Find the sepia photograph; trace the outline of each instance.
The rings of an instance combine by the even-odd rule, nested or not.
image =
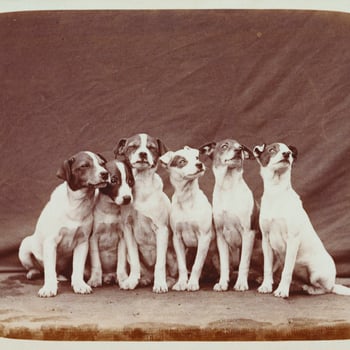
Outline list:
[[[350,338],[350,68],[350,7],[317,8],[276,6],[274,0],[261,7],[222,4],[198,7],[185,5],[104,6],[100,5],[62,7],[58,4],[32,8],[0,7],[0,130],[1,134],[0,239],[0,338],[14,341],[123,342],[214,342],[256,344],[302,341],[323,341],[345,344]]]

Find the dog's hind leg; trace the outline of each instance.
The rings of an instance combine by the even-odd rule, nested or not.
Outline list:
[[[29,237],[24,238],[19,248],[18,256],[20,261],[26,270],[28,271],[26,275],[27,279],[31,280],[37,278],[42,275],[42,272],[38,267],[39,264],[37,262],[34,258],[31,247],[31,236],[27,236]]]
[[[312,285],[303,285],[302,287],[303,291],[304,291],[311,295],[321,295],[326,293],[325,289],[318,287],[316,287]]]

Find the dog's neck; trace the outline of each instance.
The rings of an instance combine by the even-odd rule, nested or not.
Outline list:
[[[112,199],[111,197],[106,194],[100,192],[97,198],[96,203],[96,209],[94,210],[97,210],[107,214],[115,212],[116,214],[120,213],[120,206],[115,203]]]
[[[134,191],[134,197],[135,201],[140,200],[144,201],[146,199],[157,191],[162,190],[162,182],[159,177],[156,173],[156,168],[152,168],[145,170],[139,171],[135,168],[133,172],[135,180]]]
[[[235,187],[244,180],[243,179],[243,169],[241,168],[232,168],[225,166],[213,166],[213,171],[215,178],[215,186],[216,190],[224,191],[228,191]]]
[[[281,192],[285,192],[292,189],[291,178],[291,169],[287,169],[287,170],[282,172],[280,171],[274,171],[267,168],[262,167],[260,172],[263,179],[264,189],[264,194],[277,194]]]
[[[189,204],[194,202],[194,199],[196,195],[200,191],[199,185],[198,178],[187,180],[182,179],[182,180],[175,179],[170,176],[170,181],[172,184],[174,188],[174,192],[173,199],[179,203],[180,204],[184,203]]]
[[[76,213],[80,212],[82,217],[91,213],[92,207],[93,207],[96,194],[95,188],[91,187],[87,187],[79,189],[74,191],[69,187],[68,183],[66,183],[66,187],[68,200],[69,204],[69,211]]]

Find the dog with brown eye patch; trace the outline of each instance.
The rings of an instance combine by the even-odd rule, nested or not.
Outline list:
[[[273,262],[274,258],[278,260],[283,268],[280,282],[274,293],[275,297],[288,298],[293,276],[298,284],[302,283],[303,290],[310,294],[316,294],[333,293],[341,295],[350,295],[350,288],[335,283],[336,273],[335,263],[317,234],[308,216],[298,195],[292,187],[291,178],[292,165],[297,157],[298,153],[296,148],[282,143],[267,144],[254,147],[254,154],[260,166],[260,173],[263,180],[264,190],[262,198],[259,221],[262,234],[262,244],[264,259],[264,281],[258,289],[259,293],[271,293],[273,288]]]
[[[174,192],[171,203],[170,223],[173,233],[173,242],[178,263],[179,275],[177,283],[173,286],[173,290],[180,291],[195,291],[199,290],[199,279],[211,244],[214,240],[215,235],[212,225],[212,208],[206,196],[200,188],[198,180],[205,172],[205,166],[199,159],[199,150],[187,146],[175,152],[169,151],[160,157],[160,161],[166,168],[169,173],[170,181],[174,188]],[[197,247],[197,251],[194,263],[189,278],[188,277],[186,258],[186,247]]]
[[[19,249],[19,258],[23,266],[28,270],[27,278],[32,279],[41,274],[41,270],[44,269],[44,286],[38,291],[39,297],[51,297],[57,295],[58,284],[56,271],[60,272],[73,260],[71,284],[75,293],[84,294],[92,293],[92,288],[83,280],[86,257],[88,253],[88,244],[93,222],[93,208],[95,201],[95,189],[107,186],[109,175],[104,166],[106,160],[99,155],[85,151],[76,154],[63,162],[56,175],[65,181],[53,191],[49,200],[40,215],[33,235],[24,238]]]
[[[121,289],[133,289],[137,286],[140,276],[140,266],[137,246],[132,231],[131,225],[133,213],[132,203],[133,199],[132,189],[134,185],[134,178],[130,166],[125,162],[115,160],[107,162],[105,166],[110,175],[110,180],[106,187],[99,189],[99,193],[97,197],[94,209],[94,219],[93,230],[90,240],[91,275],[88,284],[93,287],[101,286],[103,284],[111,284],[117,281]],[[130,274],[128,277],[127,268],[127,256],[128,254],[130,265]]]
[[[133,191],[134,198],[133,203],[134,213],[132,226],[135,239],[137,243],[140,255],[141,271],[140,285],[148,285],[154,278],[153,289],[154,293],[163,293],[168,291],[168,284],[171,285],[177,273],[177,267],[175,254],[168,243],[170,233],[169,226],[170,200],[163,191],[163,183],[161,177],[156,173],[159,157],[166,152],[166,148],[162,141],[149,135],[142,133],[128,138],[124,138],[119,141],[114,150],[116,157],[124,157],[131,166],[135,180]]]
[[[226,139],[221,141],[208,143],[200,148],[200,152],[207,155],[212,161],[212,167],[215,178],[215,183],[213,193],[213,215],[217,238],[217,242],[220,259],[220,280],[214,287],[214,291],[227,291],[230,274],[230,265],[231,257],[241,250],[241,254],[238,273],[238,277],[233,289],[237,291],[243,291],[248,290],[248,276],[254,241],[256,231],[252,226],[253,216],[256,210],[253,195],[243,177],[243,164],[245,160],[255,160],[254,154],[247,147],[232,139]]]

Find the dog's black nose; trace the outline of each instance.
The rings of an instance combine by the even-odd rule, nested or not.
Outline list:
[[[109,175],[107,171],[103,172],[101,172],[100,175],[103,181],[104,180],[108,180],[108,175]]]
[[[285,159],[288,159],[291,153],[292,152],[287,151],[289,152],[283,152],[282,154]]]
[[[196,167],[200,170],[203,170],[203,164],[201,163],[196,163]]]
[[[139,155],[140,158],[143,159],[147,159],[147,153],[145,152],[140,152]]]
[[[123,196],[123,203],[125,204],[129,204],[131,201],[131,196]]]

